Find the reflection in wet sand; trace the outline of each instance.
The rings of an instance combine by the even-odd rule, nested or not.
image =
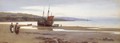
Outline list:
[[[54,27],[34,27],[34,26],[22,26],[21,29],[37,29],[37,30],[42,30],[42,31],[63,31],[63,32],[102,32],[102,33],[120,34],[120,32],[119,31],[109,31],[109,28],[108,31],[102,31],[98,29],[101,29],[101,28],[86,28],[86,30],[82,30],[82,29],[80,30],[80,29],[62,29],[62,28],[59,28],[59,27],[57,28],[56,27],[54,28]],[[106,28],[103,29],[102,27],[103,30],[106,29]],[[92,29],[94,29],[93,31]],[[88,30],[87,29],[88,29]],[[91,29],[91,30],[90,30]],[[98,31],[99,30],[99,31]]]
[[[37,27],[38,30],[42,30],[53,31],[53,28],[51,27]]]
[[[21,26],[21,29],[38,29],[31,26]]]

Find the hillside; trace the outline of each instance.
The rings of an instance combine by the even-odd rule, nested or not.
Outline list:
[[[0,12],[0,21],[32,21],[43,20],[43,17],[35,15],[22,13],[14,13],[4,12]],[[53,20],[58,21],[74,21],[79,20],[86,21],[88,19],[81,19],[68,17],[55,17],[55,19]]]
[[[35,15],[29,14],[17,13],[10,13],[6,12],[8,13],[4,12],[0,12],[0,21],[35,21],[40,19],[41,20],[42,20],[41,17]]]
[[[55,18],[59,20],[62,19],[60,20],[71,21],[89,21],[91,20],[81,18],[69,17],[57,17]]]

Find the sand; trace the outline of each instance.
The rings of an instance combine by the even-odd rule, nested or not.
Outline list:
[[[118,28],[118,30],[114,29],[112,30],[114,31],[107,29],[105,29],[104,33],[103,31],[104,29],[97,30],[95,29],[91,30],[93,29],[83,29],[83,27],[81,28],[79,28],[79,30],[83,30],[85,31],[77,32],[73,32],[59,31],[50,31],[51,29],[49,31],[49,28],[46,32],[44,29],[45,28],[40,28],[39,30],[35,29],[20,29],[20,33],[19,34],[11,33],[9,29],[9,25],[1,24],[0,25],[0,43],[120,43],[120,34],[116,34],[112,33],[113,31],[120,32]],[[70,28],[65,28],[68,29]]]

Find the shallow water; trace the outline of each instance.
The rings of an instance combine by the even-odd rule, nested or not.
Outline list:
[[[22,26],[21,29],[35,29],[33,30],[37,29],[36,30],[49,31],[53,31],[66,32],[96,32],[105,33],[116,34],[120,35],[120,31],[100,31],[90,30],[86,30],[74,29],[68,29],[56,28],[39,28],[31,26]],[[91,29],[92,29],[92,28],[91,27]]]
[[[45,29],[40,29],[41,28],[33,27],[33,26],[37,26],[37,22],[36,21],[33,21],[33,22],[17,22],[22,25],[32,24],[32,26],[22,26],[21,29],[37,29],[37,30],[44,30],[45,31],[47,30],[47,31],[64,31],[64,32],[104,32],[104,33],[111,33],[111,34],[120,34],[120,32],[117,31],[90,31],[90,30],[76,30],[76,29],[70,29],[68,30],[68,29],[62,29],[62,28],[47,28],[47,29],[45,28]],[[100,25],[99,26],[97,24],[96,25],[94,24],[94,26],[92,26],[93,24],[92,23],[91,24],[87,22],[84,21],[81,21],[81,22],[80,21],[57,21],[54,24],[62,24],[62,26],[86,26],[86,27],[100,27]],[[119,25],[117,24],[117,25],[111,26],[111,25],[107,26],[105,24],[104,27],[101,27],[104,28],[107,27],[108,28],[109,27],[109,28],[120,28],[118,27]],[[11,22],[0,22],[0,24],[10,24]],[[97,30],[97,29],[101,29],[101,28],[88,28],[88,29],[96,29]],[[13,23],[15,24],[16,22],[12,22]],[[113,25],[113,24],[112,24]],[[110,26],[111,26],[111,27]]]
[[[119,21],[115,22],[109,21],[55,21],[53,25],[55,24],[59,24],[59,26],[78,26],[91,27],[96,27],[109,28],[120,28],[120,22]],[[37,26],[37,22],[35,21],[26,21],[28,22],[24,21],[26,22],[18,22],[19,24],[28,25],[26,24],[31,24],[35,26]],[[11,22],[0,22],[0,24],[10,24]],[[14,23],[15,23],[17,22],[12,22]]]

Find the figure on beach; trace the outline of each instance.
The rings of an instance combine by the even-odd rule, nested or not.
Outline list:
[[[13,23],[11,23],[10,28],[11,33],[16,32],[14,33],[19,34],[19,31],[20,27],[17,22],[14,27]]]
[[[14,30],[14,26],[13,23],[11,23],[10,27],[10,31],[12,34]]]
[[[18,34],[19,34],[20,25],[19,27],[18,23],[16,23],[15,28],[15,33]]]

